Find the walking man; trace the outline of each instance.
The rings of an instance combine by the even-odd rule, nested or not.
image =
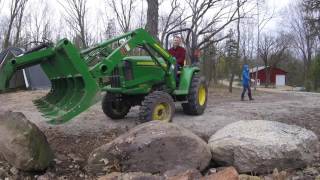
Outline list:
[[[248,94],[249,100],[255,100],[252,97],[250,86],[250,77],[249,66],[246,64],[243,65],[242,77],[243,91],[241,95],[241,100],[244,101],[244,97],[247,90],[248,90]]]

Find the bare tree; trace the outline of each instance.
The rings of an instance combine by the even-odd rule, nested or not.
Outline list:
[[[224,31],[227,26],[238,19],[237,15],[238,9],[242,7],[248,1],[246,0],[241,1],[239,7],[234,0],[202,0],[204,1],[196,0],[185,0],[191,10],[192,14],[191,21],[191,27],[194,33],[192,35],[191,52],[191,56],[193,55],[196,49],[204,49],[210,45],[210,43],[216,43],[226,39],[228,35],[218,37],[218,34]],[[207,18],[208,13],[211,15]]]
[[[146,18],[145,19],[146,14],[144,10],[145,2],[145,0],[139,0],[142,2],[138,3],[142,6],[141,7],[139,18],[138,27],[142,28],[140,27],[145,27],[146,23],[145,21],[147,20],[145,20]]]
[[[275,45],[275,41],[274,41],[273,37],[270,37],[266,35],[265,34],[262,38],[262,41],[260,41],[259,50],[258,48],[259,55],[261,58],[264,64],[266,73],[266,86],[267,88],[270,82],[269,69],[270,68],[268,68],[270,56],[272,50]]]
[[[255,27],[255,23],[251,20],[253,19],[244,19],[241,23],[241,27],[240,25],[241,30],[240,47],[240,54],[243,59],[244,62],[246,63],[251,60],[253,60],[256,50],[256,38],[254,29]]]
[[[147,12],[147,18],[146,29],[153,37],[157,37],[158,35],[158,28],[159,20],[158,22],[159,16],[159,1],[157,0],[147,0],[148,5]]]
[[[237,69],[239,69],[240,53],[240,35],[241,37],[240,28],[240,22],[241,18],[240,9],[240,4],[241,4],[240,0],[237,0],[237,16],[238,16],[236,29],[237,31],[236,51],[235,58],[231,65],[231,75],[229,83],[229,92],[232,93],[233,83],[235,74],[237,73]]]
[[[76,36],[80,39],[81,43],[81,47],[84,48],[88,47],[88,36],[87,21],[86,21],[88,9],[87,6],[87,0],[63,0],[64,3],[63,3],[59,1],[59,2],[64,9],[66,13],[65,18],[70,27],[76,32]]]
[[[217,84],[217,80],[218,72],[216,71],[216,67],[218,62],[217,53],[217,47],[212,43],[211,45],[207,47],[205,51],[203,51],[203,53],[202,57],[204,60],[201,64],[202,74],[206,77],[206,81],[207,85],[211,85],[210,84],[213,79],[213,83],[216,84]]]
[[[116,34],[116,27],[114,19],[111,19],[107,24],[107,26],[105,30],[105,34],[107,39],[109,39],[115,36]]]
[[[25,31],[29,33],[30,38],[29,36],[28,38],[34,42],[39,42],[43,40],[44,39],[51,39],[52,32],[51,19],[50,14],[52,14],[47,1],[43,0],[39,0],[39,4],[33,6],[39,10],[37,11],[31,11],[27,16],[28,18],[24,20],[29,24],[29,28]]]
[[[20,39],[22,24],[22,20],[24,16],[25,7],[27,0],[21,5],[21,6],[17,15],[16,29],[16,33],[14,41],[14,43],[12,44],[17,45],[18,45]]]
[[[111,7],[116,16],[116,18],[121,29],[123,33],[125,33],[129,31],[131,27],[132,19],[134,8],[134,4],[136,0],[127,0],[129,1],[121,0],[106,0],[107,4]]]
[[[286,38],[289,36],[283,35],[282,35],[277,38],[264,34],[260,42],[259,51],[259,55],[263,62],[265,67],[266,78],[266,82],[265,86],[268,87],[270,83],[270,70],[283,60],[286,51],[289,47],[290,46],[290,42],[289,38]]]
[[[262,31],[268,23],[268,22],[272,20],[274,16],[274,8],[270,14],[270,9],[266,6],[265,6],[266,4],[264,0],[256,0],[256,8],[257,12],[256,16],[257,22],[256,27],[257,25],[257,30],[256,53],[257,57],[256,60],[257,65],[260,59],[259,53],[260,45],[261,33]],[[256,90],[258,74],[258,64],[257,66],[256,64],[256,69],[254,86],[254,90]],[[262,7],[264,8],[261,8]]]
[[[178,0],[170,0],[171,7],[170,11],[167,11],[170,13],[160,15],[160,21],[159,21],[161,25],[160,28],[161,33],[160,40],[161,43],[164,43],[165,37],[167,34],[169,32],[175,29],[180,28],[182,27],[191,16],[189,15],[185,17],[184,16],[185,8],[182,8],[181,5]]]
[[[242,12],[240,16],[238,16],[238,10],[244,6],[247,2],[247,0],[235,1],[237,0],[202,0],[204,1],[196,0],[185,0],[187,4],[191,11],[191,29],[193,30],[192,39],[190,46],[190,51],[187,50],[191,60],[197,59],[194,56],[197,49],[206,51],[207,48],[213,44],[216,44],[224,40],[229,37],[229,33],[225,34],[225,30],[231,23],[236,21],[240,18],[244,17],[246,13]],[[215,63],[211,62],[210,64],[212,65]],[[206,74],[211,74],[210,72]]]
[[[306,21],[312,29],[313,31],[315,36],[317,36],[319,41],[320,41],[320,2],[317,0],[306,0],[302,2],[304,11],[306,15],[305,16]]]
[[[290,16],[285,21],[289,23],[288,25],[290,29],[290,33],[295,36],[294,37],[294,47],[300,55],[303,60],[304,64],[304,77],[306,81],[311,64],[314,51],[315,43],[315,37],[313,33],[312,28],[306,21],[305,14],[300,3],[297,4],[293,4],[288,10],[288,15],[290,12]]]
[[[8,47],[10,44],[10,39],[13,28],[14,23],[17,17],[21,20],[23,15],[23,13],[27,0],[12,0],[10,6],[10,14],[9,19],[8,28],[5,35],[3,46],[4,49]],[[22,27],[20,26],[18,30],[20,31],[21,28]],[[17,34],[18,36],[20,32]],[[21,25],[21,22],[19,24]]]
[[[272,11],[267,7],[264,0],[256,0],[257,18],[257,50],[258,52],[260,41],[260,35],[262,31],[265,27],[274,17],[275,12],[273,8]]]

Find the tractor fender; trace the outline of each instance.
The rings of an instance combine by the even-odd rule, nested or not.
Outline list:
[[[178,89],[174,91],[174,94],[177,95],[187,95],[189,93],[189,89],[193,75],[196,73],[199,73],[200,69],[199,67],[195,66],[184,66],[182,70],[180,76],[180,80]]]

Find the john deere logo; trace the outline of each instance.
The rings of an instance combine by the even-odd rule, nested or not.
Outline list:
[[[150,61],[141,61],[136,63],[138,64],[136,65],[147,66],[154,66],[158,65],[154,62]],[[163,63],[161,63],[161,67],[162,66],[166,68],[167,66],[167,64]]]
[[[145,62],[141,61],[143,62],[137,62],[137,65],[141,65],[150,66],[155,66],[156,65],[155,62]]]

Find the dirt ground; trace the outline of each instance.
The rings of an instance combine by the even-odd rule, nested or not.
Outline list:
[[[108,142],[137,125],[138,113],[139,108],[135,106],[124,120],[113,121],[104,115],[102,111],[99,103],[95,105],[85,112],[78,116],[68,123],[61,125],[49,125],[43,121],[44,119],[32,104],[32,100],[41,97],[46,94],[46,91],[21,91],[16,93],[0,94],[0,111],[7,110],[18,111],[22,112],[42,130],[46,135],[56,155],[55,164],[48,170],[46,175],[53,174],[61,178],[72,179],[89,178],[85,173],[84,167],[87,157],[93,149]],[[189,116],[184,114],[179,103],[176,104],[176,113],[172,122],[191,130],[206,140],[218,130],[230,123],[242,120],[269,120],[282,122],[302,126],[315,132],[320,138],[320,94],[296,92],[269,93],[265,92],[254,92],[255,101],[240,101],[240,89],[235,89],[231,95],[225,88],[211,88],[210,90],[208,106],[203,116]],[[42,174],[32,175],[28,174],[24,177],[34,178]],[[9,175],[15,176],[11,171]]]

